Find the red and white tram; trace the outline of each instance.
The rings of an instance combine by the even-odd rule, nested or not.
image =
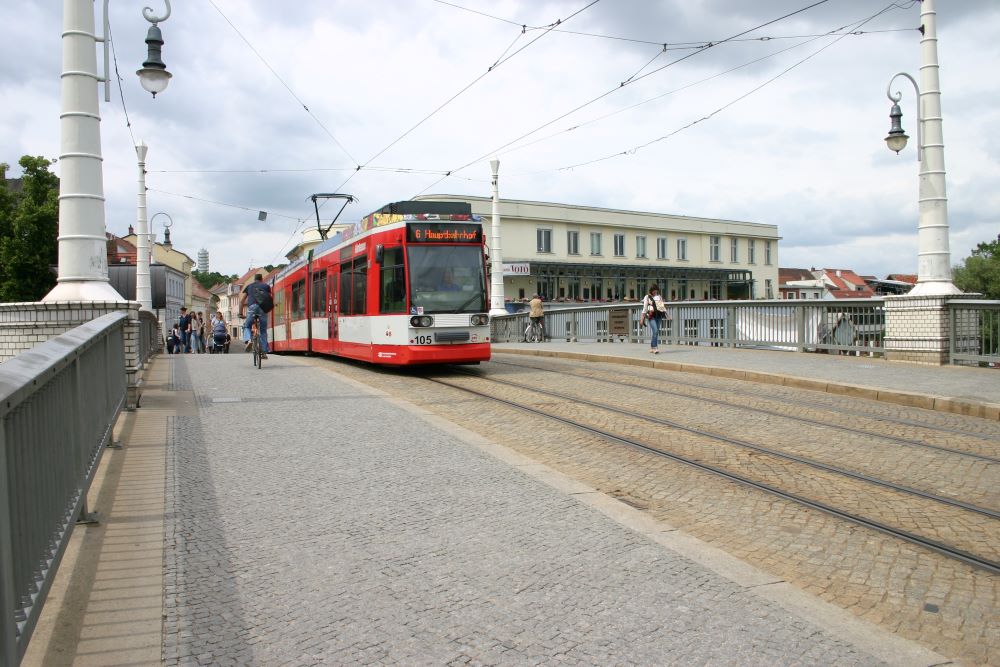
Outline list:
[[[356,231],[337,234],[312,250],[307,257],[284,268],[272,281],[275,309],[270,313],[268,334],[272,352],[307,352],[342,356],[373,363],[396,365],[479,362],[490,359],[490,336],[483,226],[467,203],[423,201],[406,201],[390,204],[364,218]]]

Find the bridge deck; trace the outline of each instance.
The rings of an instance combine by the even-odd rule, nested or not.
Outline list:
[[[242,664],[421,663],[738,664],[936,664],[946,658],[861,620],[601,493],[495,443],[302,358],[271,356],[259,372],[245,355],[158,356],[146,378],[143,408],[125,415],[116,429],[126,447],[109,452],[92,492],[92,507],[105,515],[101,526],[78,529],[24,664]],[[926,394],[937,409],[995,410],[1000,403],[1000,374],[990,369],[938,368],[891,364],[878,360],[759,351],[666,347],[655,358],[639,345],[497,345],[504,352],[612,355],[624,362],[726,368],[837,385],[831,391],[881,392],[885,401]]]

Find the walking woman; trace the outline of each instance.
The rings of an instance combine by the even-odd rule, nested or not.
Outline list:
[[[650,342],[650,353],[655,354],[659,354],[658,345],[659,332],[666,315],[666,306],[661,296],[657,285],[653,284],[649,288],[648,294],[644,296],[642,304],[642,320],[649,323],[651,337]]]

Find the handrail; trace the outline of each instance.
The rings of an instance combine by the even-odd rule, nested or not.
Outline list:
[[[127,314],[120,312],[104,315],[22,353],[0,365],[0,663],[15,666],[23,656],[77,518],[86,513],[86,494],[126,397],[125,349]]]

